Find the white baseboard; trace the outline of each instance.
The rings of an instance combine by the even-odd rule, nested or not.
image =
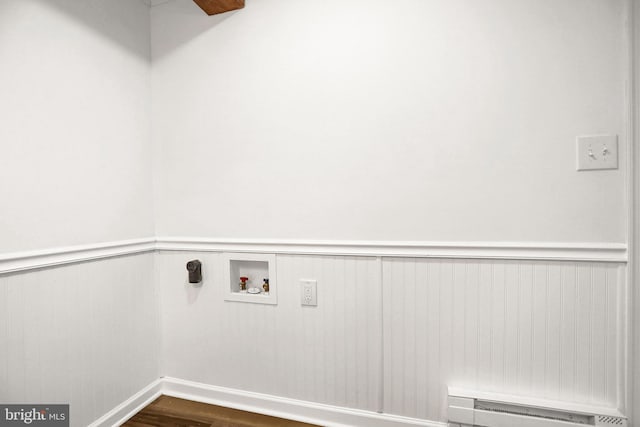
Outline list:
[[[172,378],[166,376],[163,380],[162,394],[185,399],[283,418],[329,427],[345,427],[349,426],[358,427],[396,427],[405,426],[446,427],[448,423],[442,423],[385,414],[316,403],[215,386]]]
[[[119,426],[161,395],[165,395],[204,403],[211,404],[328,427],[400,427],[405,426],[446,427],[448,423],[443,423],[341,407],[298,400],[210,385],[168,377],[164,377],[154,382],[94,422],[88,427],[106,427]]]
[[[162,394],[163,382],[161,378],[153,382],[137,393],[89,425],[89,427],[106,427],[119,426],[130,418]]]

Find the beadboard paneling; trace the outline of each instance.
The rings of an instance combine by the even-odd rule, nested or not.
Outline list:
[[[0,362],[0,401],[6,403],[71,403],[71,426],[86,426],[159,377],[158,366],[159,330],[157,297],[153,281],[154,254],[143,254],[38,270],[0,277]]]
[[[225,301],[221,257],[214,253],[172,253],[160,252],[157,256],[158,279],[161,285],[161,297],[163,336],[163,375],[219,386],[346,407],[376,411],[379,407],[381,394],[381,346],[382,342],[380,264],[379,259],[367,257],[277,255],[277,277],[278,289],[278,304],[274,306],[239,302]],[[317,280],[318,307],[301,307],[299,282],[301,278]],[[195,257],[203,262],[204,284],[195,287],[186,283],[185,263]]]
[[[446,386],[451,386],[618,407],[624,402],[624,341],[623,264],[582,262],[384,258],[277,254],[278,306],[270,306],[224,301],[221,256],[216,253],[191,253],[159,252],[157,265],[163,316],[163,375],[219,386],[273,395],[434,421],[446,421]],[[301,307],[298,280],[302,278],[318,279],[318,307]],[[185,263],[194,257],[203,260],[205,280],[202,286],[194,287],[186,283]]]
[[[446,386],[460,387],[617,407],[622,386],[624,331],[621,327],[623,317],[621,265],[601,263],[407,259],[396,258],[383,260],[384,338],[384,412],[423,419],[446,421]]]

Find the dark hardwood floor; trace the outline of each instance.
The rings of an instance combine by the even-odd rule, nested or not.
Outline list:
[[[313,427],[313,425],[269,416],[212,405],[166,396],[161,396],[146,407],[123,425],[127,427],[275,427]]]

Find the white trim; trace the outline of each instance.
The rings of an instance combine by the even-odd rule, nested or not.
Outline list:
[[[628,68],[629,78],[627,83],[628,101],[628,173],[627,177],[628,195],[628,229],[629,261],[627,275],[627,292],[628,328],[627,343],[628,347],[625,352],[627,359],[625,366],[629,374],[627,378],[625,402],[630,416],[631,425],[636,426],[640,425],[640,286],[638,286],[640,278],[640,226],[638,218],[640,214],[640,79],[637,75],[640,71],[640,0],[628,0],[626,4],[627,8],[627,28]]]
[[[126,240],[68,247],[53,248],[44,250],[4,254],[0,254],[0,274],[9,273],[80,262],[99,259],[154,251],[156,247],[156,241],[152,238],[146,238],[144,239]]]
[[[162,237],[157,239],[151,238],[118,241],[24,252],[0,254],[0,274],[4,274],[93,260],[156,251],[222,252],[288,254],[305,254],[339,256],[400,257],[483,259],[542,260],[604,262],[627,263],[627,245],[619,243],[593,243],[461,242],[366,241],[279,240],[183,238]]]
[[[88,427],[112,427],[119,426],[160,396],[164,395],[292,420],[330,427],[399,427],[404,426],[447,427],[447,422],[438,422],[335,406],[222,387],[168,377],[158,379],[92,423]],[[624,418],[623,414],[615,408],[591,406],[500,394],[449,388],[449,395],[475,398],[499,402],[504,401],[544,408],[552,408],[579,413],[604,415]]]
[[[431,427],[446,427],[447,423],[442,423],[367,411],[340,407],[250,392],[165,377],[163,381],[162,394],[170,396],[252,412],[329,427],[344,427],[348,426],[379,427],[416,426]]]
[[[157,379],[140,391],[89,425],[89,427],[104,427],[119,426],[160,396],[162,393],[163,383],[162,379]]]
[[[240,252],[359,256],[382,257],[416,257],[482,259],[554,260],[572,261],[627,262],[626,244],[616,243],[548,243],[516,242],[428,242],[406,241],[354,241],[243,239],[176,237],[157,237],[157,250],[171,251]]]

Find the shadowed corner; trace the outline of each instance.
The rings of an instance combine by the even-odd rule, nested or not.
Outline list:
[[[34,15],[12,13],[13,1],[0,2],[0,16],[2,20],[29,19],[37,19],[36,14],[45,9],[54,10],[67,16],[123,48],[132,54],[146,61],[160,59],[174,50],[240,12],[241,8],[227,12],[209,16],[192,0],[55,0],[19,0],[22,12],[26,3],[32,3]],[[150,16],[156,8],[169,8],[171,13],[165,14],[151,26]],[[150,49],[152,38],[162,40],[162,49]],[[139,8],[135,13],[131,13],[132,4]],[[146,15],[146,20],[140,17]]]
[[[150,12],[153,16],[155,10],[164,8],[163,12],[170,12],[160,14],[152,20],[151,34],[152,40],[152,61],[157,61],[170,54],[175,50],[234,16],[238,13],[242,13],[244,9],[238,9],[227,12],[209,16],[192,0],[169,0],[152,6]]]
[[[87,0],[83,1],[73,0],[22,0],[18,1],[0,2],[0,14],[2,20],[29,19],[38,20],[45,9],[60,13],[89,28],[94,32],[120,46],[135,56],[147,61],[150,57],[149,48],[150,41],[149,30],[148,6],[141,0]],[[20,13],[12,13],[14,4],[20,4]],[[133,5],[138,5],[138,9],[131,13]],[[25,9],[25,4],[31,3],[31,9]],[[140,19],[146,15],[147,19]]]

